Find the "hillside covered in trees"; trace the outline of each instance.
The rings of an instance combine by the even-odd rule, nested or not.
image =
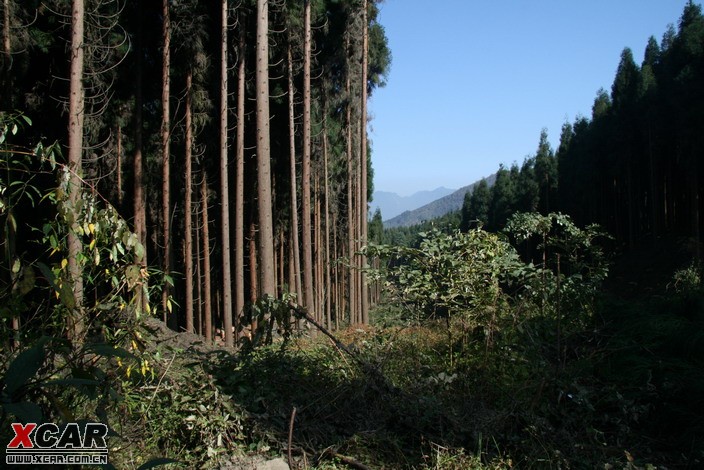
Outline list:
[[[478,186],[466,196],[462,211],[462,226],[466,228],[476,219],[488,230],[501,230],[511,213],[538,211],[545,214],[553,210],[570,214],[580,226],[597,222],[625,246],[632,247],[639,241],[668,234],[688,236],[701,243],[702,221],[702,163],[704,124],[702,113],[704,94],[702,80],[704,76],[704,25],[700,6],[690,3],[685,9],[677,28],[671,26],[660,41],[653,37],[646,43],[643,63],[636,64],[631,49],[624,49],[610,90],[598,90],[590,117],[579,117],[573,122],[564,124],[557,150],[551,148],[545,131],[541,134],[536,153],[519,164],[499,168],[493,188]]]
[[[410,210],[405,212],[385,221],[386,228],[402,227],[406,227],[429,221],[444,216],[449,213],[460,209],[467,194],[472,192],[480,182],[474,182],[455,191],[443,197],[437,199],[416,209]],[[484,179],[484,183],[490,186],[494,183],[495,175],[491,175]]]

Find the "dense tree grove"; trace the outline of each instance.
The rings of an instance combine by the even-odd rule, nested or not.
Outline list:
[[[645,237],[672,234],[690,236],[700,241],[702,229],[702,171],[701,158],[704,141],[704,18],[699,5],[690,2],[684,9],[677,29],[670,28],[659,43],[652,36],[646,46],[643,63],[636,65],[631,49],[623,50],[610,93],[602,89],[597,92],[590,118],[581,117],[563,126],[558,149],[554,151],[549,145],[546,132],[542,131],[537,151],[520,166],[515,164],[509,169],[500,167],[492,189],[480,184],[466,199],[462,212],[462,226],[465,230],[477,219],[489,230],[501,230],[511,212],[538,210],[542,215],[557,210],[570,214],[579,225],[598,223],[623,244],[630,246]]]
[[[360,250],[367,236],[367,199],[372,190],[370,160],[366,135],[366,96],[382,85],[391,60],[383,27],[378,22],[378,0],[230,1],[129,2],[120,0],[3,1],[3,47],[0,74],[0,113],[22,112],[34,122],[12,142],[18,147],[33,148],[39,141],[60,143],[73,174],[71,189],[100,195],[132,224],[143,248],[138,264],[163,273],[163,296],[142,299],[140,308],[156,309],[171,326],[212,337],[214,327],[225,328],[225,341],[231,345],[248,325],[245,301],[295,292],[298,302],[327,325],[367,321],[369,294],[364,286]],[[76,263],[81,241],[74,239],[69,263]],[[74,265],[71,270],[79,299],[80,268]]]
[[[701,153],[704,146],[704,17],[700,7],[688,2],[679,24],[658,41],[651,37],[641,66],[628,48],[623,51],[611,91],[598,90],[591,117],[564,124],[557,150],[542,130],[535,154],[476,184],[460,209],[416,226],[384,230],[380,211],[368,217],[367,203],[373,188],[367,132],[367,96],[382,84],[391,60],[376,0],[167,0],[148,2],[120,0],[3,0],[0,64],[0,442],[10,442],[15,423],[103,423],[111,429],[108,468],[149,468],[174,462],[185,468],[264,468],[261,461],[279,453],[291,468],[513,469],[518,468],[700,468],[704,455],[704,373],[704,287],[700,262],[692,261],[701,239]],[[611,258],[609,234],[630,252]]]

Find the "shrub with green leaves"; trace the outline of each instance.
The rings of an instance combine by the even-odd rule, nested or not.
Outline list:
[[[522,296],[540,306],[541,313],[546,314],[560,310],[567,312],[572,312],[574,320],[582,314],[589,314],[592,309],[592,304],[603,282],[607,278],[609,262],[599,241],[610,238],[598,225],[591,225],[584,228],[577,227],[568,215],[557,213],[542,215],[538,213],[516,213],[508,220],[505,231],[514,239],[519,247],[525,247],[528,254],[526,264],[531,272],[527,275],[519,277],[523,284]]]
[[[97,420],[110,425],[109,409],[120,400],[130,374],[153,378],[149,358],[142,350],[136,324],[150,293],[147,280],[151,274],[139,262],[144,249],[126,222],[109,203],[91,191],[84,190],[72,201],[68,195],[69,168],[56,160],[60,155],[58,145],[27,147],[11,142],[23,126],[31,125],[31,120],[22,114],[0,114],[0,223],[2,227],[0,262],[0,343],[0,437],[10,429],[5,423],[12,419],[28,422],[74,422],[78,420]],[[80,266],[84,302],[79,302],[75,292],[75,280],[69,270],[67,239],[69,231],[80,238],[82,250],[76,258]],[[78,314],[84,326],[81,336],[72,337],[65,332],[71,330],[71,317]]]
[[[520,263],[515,250],[499,236],[479,229],[462,232],[458,231],[447,234],[434,229],[418,235],[422,238],[418,248],[399,246],[369,246],[367,256],[378,256],[388,260],[386,272],[374,273],[375,276],[385,276],[385,285],[391,296],[391,300],[410,306],[421,318],[450,317],[457,315],[471,315],[479,324],[488,322],[487,313],[495,310],[502,297],[501,283],[507,272],[513,271]]]

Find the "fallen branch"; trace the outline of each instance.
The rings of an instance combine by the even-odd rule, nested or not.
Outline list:
[[[384,387],[389,392],[396,395],[406,395],[402,390],[393,385],[378,367],[360,358],[358,354],[336,338],[333,334],[311,317],[305,309],[295,304],[289,304],[289,306],[296,316],[309,322],[330,339],[338,349],[344,352],[351,357],[354,361],[364,372],[377,379],[380,385]]]
[[[292,457],[292,446],[293,436],[294,424],[297,408],[293,407],[291,415],[289,424],[288,445],[288,463],[290,468],[294,468],[294,465]]]
[[[346,456],[341,454],[334,450],[334,445],[323,450],[319,455],[317,459],[317,465],[324,459],[337,459],[341,463],[351,468],[359,470],[371,470],[371,468],[359,461],[351,457]]]
[[[336,453],[332,453],[332,456],[338,459],[342,463],[352,468],[359,470],[371,470],[371,468],[353,458],[349,457]]]
[[[301,307],[295,304],[289,304],[289,306],[297,317],[305,320],[311,324],[333,341],[333,342],[337,348],[343,351],[359,364],[366,367],[371,366],[361,359],[343,343],[339,340],[330,332],[309,315],[307,311]]]

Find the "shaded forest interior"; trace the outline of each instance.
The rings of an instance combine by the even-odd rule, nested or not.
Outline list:
[[[268,2],[265,39],[257,39],[257,10],[254,2],[152,2],[86,1],[84,63],[85,100],[81,176],[84,185],[104,198],[132,223],[144,249],[143,265],[161,270],[175,285],[166,287],[161,303],[150,300],[172,328],[199,332],[210,338],[213,330],[233,323],[236,337],[244,327],[245,305],[262,294],[291,293],[327,324],[367,321],[368,304],[352,293],[366,291],[359,268],[365,260],[356,255],[366,237],[367,199],[373,188],[365,125],[367,95],[382,84],[391,59],[375,2]],[[34,121],[13,144],[32,147],[38,142],[65,142],[69,68],[66,39],[71,37],[71,1],[6,3],[6,50],[4,56],[2,110],[20,109]],[[268,110],[259,109],[257,64],[266,61]],[[268,149],[261,147],[261,113],[268,114]],[[210,264],[208,286],[204,285],[206,258]],[[270,45],[265,52],[257,51],[257,44]],[[256,157],[268,151],[270,160]],[[268,197],[272,204],[258,205]],[[211,311],[206,328],[205,311]]]

